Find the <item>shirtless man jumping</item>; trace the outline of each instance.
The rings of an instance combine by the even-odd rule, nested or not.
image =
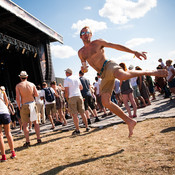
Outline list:
[[[136,121],[126,115],[120,107],[112,102],[111,101],[111,96],[114,85],[115,79],[116,78],[122,81],[122,80],[126,80],[135,77],[143,75],[166,77],[167,75],[167,71],[162,69],[157,70],[153,71],[123,71],[123,70],[118,64],[113,61],[106,59],[104,52],[104,47],[110,48],[134,54],[135,56],[141,60],[143,59],[147,59],[146,54],[146,52],[138,52],[130,49],[124,46],[107,42],[101,39],[91,41],[92,33],[89,27],[85,26],[80,32],[80,37],[85,45],[77,52],[82,63],[81,71],[85,73],[86,72],[88,71],[86,62],[88,62],[90,66],[91,66],[99,73],[100,73],[102,80],[100,86],[101,99],[104,106],[117,115],[122,119],[123,119],[128,126],[129,132],[129,137],[131,137],[133,133],[133,130],[136,124]]]

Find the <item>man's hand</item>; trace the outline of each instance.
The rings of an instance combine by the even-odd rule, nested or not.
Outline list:
[[[88,66],[81,66],[81,71],[84,73],[88,72]]]
[[[137,52],[136,50],[134,57],[136,56],[138,59],[142,60],[143,57],[145,61],[147,58],[146,53],[148,52]],[[141,57],[142,57],[142,58],[141,59]]]

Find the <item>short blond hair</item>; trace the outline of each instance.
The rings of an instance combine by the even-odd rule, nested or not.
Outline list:
[[[80,37],[81,35],[81,33],[83,29],[89,29],[91,34],[92,34],[92,32],[89,26],[86,26],[82,28],[80,32]]]

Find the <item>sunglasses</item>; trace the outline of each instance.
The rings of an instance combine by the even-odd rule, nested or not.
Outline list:
[[[86,35],[84,34],[88,34],[92,33],[88,31],[86,32],[81,32],[81,36]]]

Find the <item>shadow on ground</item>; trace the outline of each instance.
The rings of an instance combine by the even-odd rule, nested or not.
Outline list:
[[[168,128],[164,129],[159,133],[165,133],[175,131],[175,127],[170,127]]]
[[[156,104],[157,105],[153,108],[152,109],[152,110],[148,112],[144,112],[143,115],[145,116],[158,113],[165,112],[171,109],[171,108],[175,108],[175,100],[171,100],[167,101],[160,101],[160,103]],[[171,114],[174,115],[175,115],[175,114]]]
[[[113,156],[118,154],[122,154],[120,153],[124,152],[124,149],[120,149],[122,150],[115,152],[111,154],[104,155],[94,158],[87,159],[80,161],[74,162],[66,165],[62,165],[52,169],[40,174],[41,175],[54,175],[62,171],[67,168],[77,166],[91,162],[101,159]]]

